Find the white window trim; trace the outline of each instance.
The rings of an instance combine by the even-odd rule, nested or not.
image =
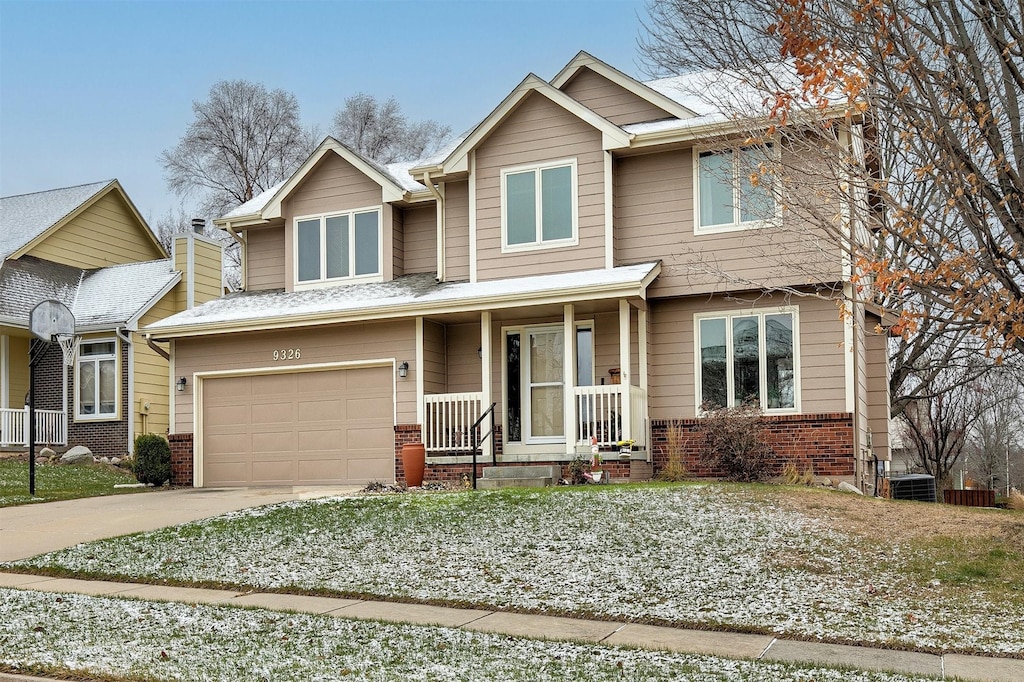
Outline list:
[[[118,420],[120,415],[121,368],[120,363],[120,348],[117,337],[93,338],[82,340],[76,353],[74,365],[74,413],[76,421],[105,421]],[[98,361],[113,359],[115,368],[114,375],[114,411],[110,413],[82,414],[80,399],[80,365],[84,362],[98,363]],[[114,343],[114,352],[110,355],[99,355],[83,357],[80,353],[82,346],[102,343]],[[100,409],[99,392],[99,373],[97,364],[96,381],[96,410]]]
[[[292,218],[293,285],[295,291],[320,288],[340,284],[375,282],[383,281],[384,242],[383,237],[383,206],[377,205],[332,212],[296,216]],[[327,278],[321,276],[318,280],[299,280],[299,249],[298,222],[320,220],[320,274],[326,273],[326,219],[336,217],[349,215],[349,271],[354,273],[355,253],[355,214],[376,212],[378,219],[378,253],[377,272],[372,274]]]
[[[705,414],[703,408],[700,321],[706,319],[727,318],[726,339],[727,343],[726,370],[727,394],[733,393],[734,379],[732,336],[732,318],[758,316],[759,320],[759,345],[758,352],[759,360],[765,357],[766,336],[763,332],[765,316],[777,314],[791,314],[793,318],[793,356],[794,406],[790,408],[767,408],[765,404],[767,399],[767,372],[759,371],[759,390],[761,397],[761,410],[766,414],[801,414],[801,388],[802,378],[800,348],[800,323],[798,306],[782,306],[777,307],[740,310],[724,310],[711,312],[695,313],[693,319],[695,412],[699,416]]]
[[[741,145],[734,147],[694,147],[692,151],[693,202],[693,216],[694,234],[703,235],[760,229],[781,225],[782,215],[782,207],[774,196],[775,214],[771,219],[760,219],[746,222],[740,221],[741,211],[741,205],[738,199],[739,191],[737,171],[734,165],[733,200],[734,223],[730,223],[710,226],[700,226],[700,154],[710,152],[715,153],[736,152],[746,147],[752,147],[756,145]],[[779,143],[775,140],[769,143],[772,147],[772,153],[776,162],[781,161],[781,151]]]
[[[528,164],[500,169],[500,200],[502,253],[513,253],[579,245],[578,176],[577,159],[574,157],[547,162]],[[540,238],[543,232],[541,189],[541,170],[570,166],[571,180],[570,184],[571,190],[570,203],[572,236],[569,238],[545,241]],[[506,176],[530,171],[535,171],[535,200],[537,238],[536,242],[521,244],[508,244],[507,203]]]
[[[531,332],[540,331],[563,331],[564,327],[556,322],[547,324],[519,325],[501,328],[501,416],[502,432],[506,448],[510,443],[514,448],[565,443],[566,437],[530,438],[511,442],[507,440],[508,428],[507,384],[508,375],[507,336],[517,332],[520,336],[520,390],[521,430],[525,435],[526,427],[526,420],[530,418],[530,409],[529,402],[524,394],[524,371],[522,338]],[[572,340],[575,344],[580,328],[589,328],[591,332],[591,386],[596,384],[596,327],[593,319],[576,319],[573,325],[577,333]],[[563,367],[563,391],[567,385]],[[577,366],[570,370],[575,373]],[[574,380],[573,386],[577,385]]]

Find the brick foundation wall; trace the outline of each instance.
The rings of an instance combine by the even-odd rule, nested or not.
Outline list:
[[[194,483],[193,476],[193,433],[178,433],[176,434],[169,434],[168,438],[171,449],[171,466],[172,472],[171,485],[192,487]]]
[[[848,477],[856,474],[853,447],[853,419],[850,413],[824,413],[815,414],[764,416],[763,421],[767,434],[767,441],[775,453],[771,463],[772,473],[779,474],[786,462],[793,462],[802,472],[809,464],[817,477]],[[682,431],[682,460],[688,472],[694,477],[721,477],[724,472],[712,469],[702,464],[700,454],[704,439],[701,420],[697,419],[652,420],[651,425],[654,467],[655,475],[666,466],[668,457],[667,432],[670,423],[678,424]]]

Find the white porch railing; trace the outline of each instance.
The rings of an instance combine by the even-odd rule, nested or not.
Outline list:
[[[590,445],[593,438],[597,438],[597,444],[601,446],[615,446],[620,440],[633,440],[636,447],[647,447],[646,429],[647,401],[647,392],[637,386],[607,385],[574,387],[575,398],[577,445],[584,446]],[[629,422],[623,425],[624,402],[629,399]]]
[[[47,410],[35,409],[35,422],[36,428],[35,439],[37,444],[46,445],[67,445],[67,423],[66,414],[59,410]],[[28,446],[29,437],[28,420],[29,410],[27,406],[20,409],[0,408],[0,446]]]
[[[465,392],[463,393],[433,394],[424,396],[424,410],[423,441],[427,452],[469,452],[472,446],[470,429],[482,413],[483,392]]]

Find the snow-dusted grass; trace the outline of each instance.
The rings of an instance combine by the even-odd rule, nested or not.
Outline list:
[[[106,465],[36,465],[35,497],[29,496],[29,463],[18,459],[0,460],[0,507],[107,495],[146,492],[146,488],[115,488],[115,484],[134,484],[137,479],[129,472]]]
[[[817,517],[773,504],[771,494],[748,486],[691,485],[667,487],[612,487],[364,497],[292,503],[248,510],[160,531],[82,545],[15,564],[20,567],[141,580],[213,584],[398,599],[767,632],[794,637],[948,651],[984,652],[1017,655],[1024,653],[1024,598],[994,604],[986,590],[922,577],[921,564],[936,559],[894,539],[880,542],[834,529],[827,514]]]
[[[22,672],[78,674],[101,678],[206,681],[264,680],[313,682],[319,680],[492,680],[504,682],[555,680],[687,680],[695,682],[729,681],[902,682],[923,678],[883,673],[832,669],[556,642],[545,642],[448,628],[390,624],[232,607],[198,606],[0,589],[3,617],[0,621],[0,669]]]

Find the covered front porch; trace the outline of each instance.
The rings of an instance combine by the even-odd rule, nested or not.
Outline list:
[[[648,339],[647,308],[643,296],[637,296],[528,307],[515,307],[417,320],[417,410],[428,461],[440,464],[469,462],[475,446],[480,460],[500,463],[567,462],[578,455],[589,459],[592,445],[597,444],[605,458],[649,460],[648,378],[647,365]]]
[[[20,328],[1,326],[0,331],[0,448],[16,450],[29,447],[29,412],[26,404],[29,385],[29,362],[28,353],[30,337],[28,331]],[[38,445],[62,446],[67,444],[67,416],[65,410],[43,408],[59,408],[63,395],[63,373],[56,361],[41,373],[47,376],[37,376],[35,420],[35,440]],[[61,373],[55,378],[48,373],[55,369]],[[54,351],[54,358],[59,357],[59,351]]]

